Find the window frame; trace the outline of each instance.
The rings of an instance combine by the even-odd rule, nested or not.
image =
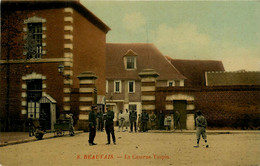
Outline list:
[[[26,58],[29,59],[41,59],[43,54],[43,23],[41,22],[29,22],[31,23],[27,23],[28,32],[27,36],[27,52]],[[34,43],[29,43],[31,42],[35,42],[37,48],[31,48],[37,52],[35,53],[30,54],[30,49],[28,49],[28,48],[32,47],[36,47],[32,44]]]
[[[131,81],[128,81],[128,93],[135,93],[135,81],[131,80]],[[133,90],[134,91],[130,92],[130,84],[132,81],[133,85]]]
[[[114,83],[114,93],[121,93],[122,87],[121,80],[115,80]],[[117,85],[115,84],[119,83],[119,88],[118,86],[119,90],[117,91],[116,87]]]

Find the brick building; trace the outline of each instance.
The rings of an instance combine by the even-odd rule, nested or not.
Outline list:
[[[149,70],[144,73],[143,72],[144,69],[154,69],[158,76],[156,80],[156,86],[160,87],[175,86],[184,86],[184,80],[186,79],[163,55],[153,44],[143,43],[108,43],[106,50],[107,59],[106,68],[106,100],[107,104],[111,105],[115,113],[119,113],[119,110],[123,110],[127,109],[130,110],[135,109],[139,115],[143,109],[151,112],[151,111],[155,110],[155,99],[154,97],[155,89],[153,81],[151,82],[141,78],[146,75],[146,72],[152,74]]]
[[[94,104],[93,95],[96,89],[98,98],[104,98],[105,94],[106,38],[106,34],[111,29],[92,13],[77,1],[25,1],[21,2],[17,1],[1,1],[1,90],[0,99],[1,121],[1,130],[24,130],[26,120],[31,114],[35,120],[40,118],[42,112],[46,113],[48,124],[48,128],[53,129],[53,124],[61,112],[73,112],[76,120],[87,120],[87,114],[90,109],[89,105]],[[77,78],[83,71],[92,71],[96,76],[92,78],[83,76]],[[84,81],[85,78],[92,80],[98,79],[92,83],[97,86],[93,86]],[[80,85],[88,87],[80,89]],[[85,93],[85,97],[81,97],[81,93]],[[101,100],[99,104],[105,104]]]

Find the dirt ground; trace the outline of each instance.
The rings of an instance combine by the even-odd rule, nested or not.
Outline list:
[[[0,163],[4,166],[23,166],[38,165],[47,166],[56,165],[60,166],[83,165],[129,165],[141,166],[156,165],[169,165],[175,166],[190,165],[195,166],[199,165],[214,166],[253,166],[260,165],[260,133],[228,134],[222,134],[208,133],[208,142],[210,147],[206,148],[202,140],[199,148],[192,147],[196,144],[195,133],[138,133],[116,132],[117,145],[105,145],[106,141],[106,136],[105,132],[97,132],[95,142],[99,145],[93,146],[88,146],[88,139],[89,133],[85,133],[79,134],[73,137],[67,136],[20,144],[0,147]]]

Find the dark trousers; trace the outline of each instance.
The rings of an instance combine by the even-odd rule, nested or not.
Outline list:
[[[29,126],[29,136],[34,136],[34,126],[30,125]]]
[[[106,128],[107,140],[109,144],[110,142],[110,133],[112,136],[113,142],[116,142],[115,133],[114,132],[114,128],[113,124],[108,124],[110,125],[106,125],[105,130]]]
[[[133,125],[136,133],[137,130],[136,127],[136,121],[130,121],[131,125],[130,128],[131,126],[131,132],[133,132]]]
[[[147,126],[147,122],[142,122],[143,132],[144,132],[148,131]]]
[[[94,141],[94,139],[96,135],[96,127],[92,128],[91,126],[90,128],[89,139],[89,143],[93,143]]]
[[[99,131],[103,131],[103,128],[104,124],[102,119],[98,119],[98,129]]]

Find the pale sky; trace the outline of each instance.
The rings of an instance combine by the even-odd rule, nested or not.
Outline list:
[[[152,43],[164,54],[176,59],[211,60],[222,60],[226,71],[232,71],[244,69],[248,71],[260,71],[260,2],[252,1],[185,1],[94,1],[81,0],[80,2],[84,5],[112,29],[107,33],[107,43]]]

